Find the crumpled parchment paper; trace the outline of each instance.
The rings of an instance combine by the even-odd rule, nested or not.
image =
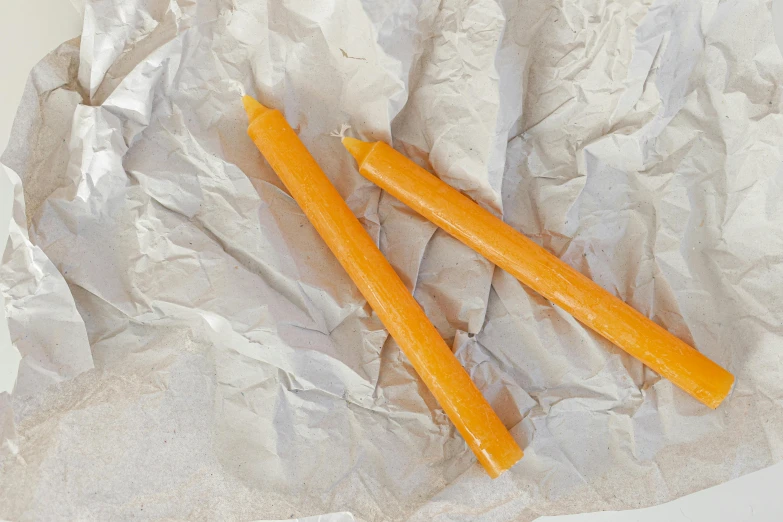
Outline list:
[[[783,458],[783,300],[783,173],[781,169],[783,60],[773,38],[769,2],[762,0],[400,0],[94,0],[84,3],[84,34],[47,56],[32,72],[3,164],[16,191],[14,217],[0,272],[11,336],[21,359],[15,391],[0,396],[0,516],[11,520],[128,519],[254,520],[348,511],[363,521],[525,521],[542,514],[639,507],[666,501],[769,465]],[[401,150],[738,375],[735,391],[716,412],[699,404],[360,177],[350,156],[330,133],[346,122],[360,138],[390,140]],[[527,452],[522,462],[494,482],[488,479],[372,312],[250,142],[239,95],[243,90],[282,110]]]

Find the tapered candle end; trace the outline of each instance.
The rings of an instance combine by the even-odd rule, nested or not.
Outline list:
[[[356,160],[359,167],[360,167],[369,153],[373,146],[373,144],[349,137],[345,137],[341,140],[344,146]]]
[[[251,122],[261,115],[270,110],[259,102],[250,96],[244,95],[242,99],[246,112],[248,116],[248,120]]]

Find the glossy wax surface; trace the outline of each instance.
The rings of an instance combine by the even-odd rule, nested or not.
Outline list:
[[[531,288],[567,311],[577,319],[621,348],[708,406],[716,408],[728,394],[734,382],[734,376],[699,352],[616,297],[526,237],[432,174],[423,169],[383,142],[369,143],[345,137],[342,142],[357,160],[361,174],[447,232],[472,248]]]
[[[250,97],[243,99],[250,122],[248,134],[371,306],[474,453],[489,475],[494,478],[522,458],[522,451],[470,378],[406,287],[280,112],[268,109]]]

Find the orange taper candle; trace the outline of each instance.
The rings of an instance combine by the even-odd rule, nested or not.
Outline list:
[[[515,277],[520,281],[567,311],[577,319],[645,364],[708,406],[715,409],[728,394],[734,382],[733,375],[535,243],[435,176],[420,167],[383,142],[369,143],[346,137],[342,143],[356,159],[362,175]]]
[[[386,327],[490,476],[495,478],[519,460],[523,453],[513,438],[424,313],[409,291],[279,111],[269,109],[246,95],[243,100],[249,119],[248,134],[280,178],[300,207]]]

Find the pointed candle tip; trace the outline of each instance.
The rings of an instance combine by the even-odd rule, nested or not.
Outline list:
[[[248,120],[251,122],[259,116],[271,109],[266,107],[252,97],[248,95],[244,95],[242,99],[244,107],[248,116]]]
[[[360,167],[372,148],[373,144],[355,139],[350,137],[345,137],[341,140],[344,146],[356,160],[359,167]]]

